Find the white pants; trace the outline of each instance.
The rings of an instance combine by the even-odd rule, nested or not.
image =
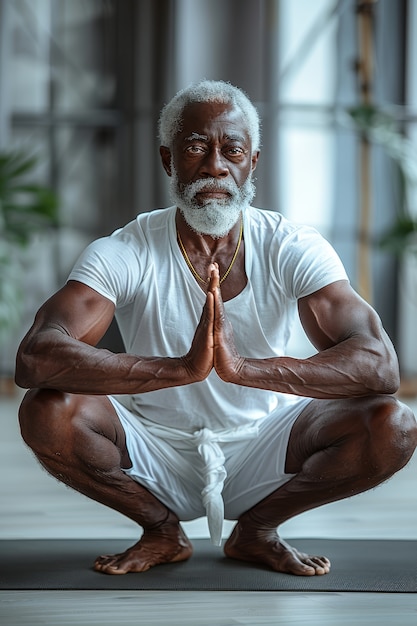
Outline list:
[[[293,475],[285,473],[286,452],[291,429],[298,416],[311,400],[310,398],[299,398],[294,402],[276,411],[266,418],[254,422],[255,433],[248,429],[241,431],[213,433],[204,429],[194,436],[176,430],[174,439],[163,437],[144,426],[138,417],[128,410],[115,397],[108,397],[115,409],[126,434],[126,444],[133,467],[122,470],[148,490],[169,508],[183,521],[191,520],[209,514],[202,493],[215,490],[224,502],[224,518],[234,520],[290,479]],[[201,451],[205,444],[209,446],[208,455]],[[213,454],[210,448],[214,448],[218,451]]]

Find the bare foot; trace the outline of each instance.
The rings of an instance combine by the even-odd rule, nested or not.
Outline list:
[[[275,530],[243,530],[239,522],[224,546],[224,551],[227,556],[235,559],[264,564],[276,571],[301,576],[323,575],[328,573],[330,569],[330,561],[324,556],[311,556],[300,552],[289,545],[279,537]]]
[[[93,566],[95,570],[103,573],[117,575],[133,572],[143,572],[156,565],[186,560],[191,557],[193,550],[192,545],[179,524],[175,524],[145,531],[139,541],[122,554],[98,556]]]

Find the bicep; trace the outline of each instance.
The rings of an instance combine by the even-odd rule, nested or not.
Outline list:
[[[69,281],[64,287],[55,294],[41,307],[36,316],[34,325],[29,333],[34,334],[56,330],[72,338],[91,345],[96,345],[106,332],[113,318],[115,307],[112,302],[89,287],[77,281]]]
[[[353,289],[347,281],[343,280],[331,284],[306,297],[299,300],[298,307],[301,323],[308,337],[317,350],[322,351],[332,347],[351,337],[363,337],[364,341],[387,339],[379,318],[374,309],[361,298]]]

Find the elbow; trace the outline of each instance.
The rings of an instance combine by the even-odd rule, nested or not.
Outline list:
[[[36,370],[35,366],[32,368],[27,366],[25,356],[19,353],[16,362],[15,374],[14,378],[16,385],[24,389],[28,389],[37,387],[37,381],[35,379],[34,373]]]
[[[388,392],[387,393],[393,394],[397,392],[399,390],[400,386],[401,379],[400,378],[400,373],[398,363],[397,364],[397,368],[396,366],[395,371],[392,371],[390,383],[391,385]]]
[[[15,375],[14,377],[16,385],[24,389],[29,389],[42,387],[41,369],[39,360],[32,351],[22,346],[21,346],[18,351],[16,358]]]
[[[400,384],[400,370],[398,358],[395,352],[393,351],[390,356],[387,360],[388,365],[387,366],[386,379],[385,383],[388,390],[384,393],[390,394],[394,394],[399,390]]]
[[[388,376],[384,378],[381,382],[381,384],[376,391],[376,393],[381,394],[391,395],[395,394],[398,390],[400,386],[400,378],[392,375],[393,376]]]
[[[14,381],[17,386],[23,389],[27,389],[34,388],[34,385],[31,384],[31,382],[27,376],[16,366]]]
[[[398,360],[396,356],[392,356],[388,358],[384,358],[384,362],[380,364],[380,367],[376,368],[372,388],[373,393],[380,394],[392,395],[396,393],[400,386],[400,374]]]

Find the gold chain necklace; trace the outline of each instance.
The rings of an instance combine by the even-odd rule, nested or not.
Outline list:
[[[188,266],[195,278],[204,284],[208,284],[210,280],[203,279],[194,267],[187,253],[179,233],[177,229],[177,237],[180,248],[184,258]],[[243,221],[241,218],[239,236],[237,245],[231,261],[225,273],[221,279],[220,278],[219,284],[223,283],[229,274],[235,262],[240,248],[243,235]]]

